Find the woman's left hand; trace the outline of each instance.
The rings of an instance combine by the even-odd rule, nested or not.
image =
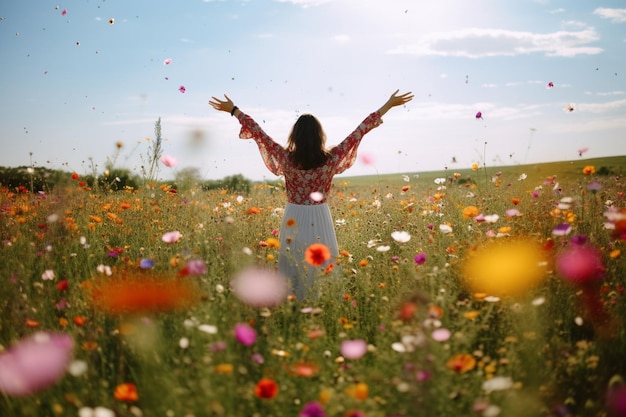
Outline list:
[[[232,114],[233,108],[235,107],[233,102],[225,93],[224,96],[227,100],[221,100],[215,97],[212,97],[212,99],[209,103],[215,110],[227,112]]]

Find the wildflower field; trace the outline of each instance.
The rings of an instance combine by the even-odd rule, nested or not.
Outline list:
[[[351,417],[432,416],[626,416],[626,294],[626,260],[622,252],[626,238],[625,157],[541,165],[337,179],[329,199],[341,252],[331,267],[321,268],[315,292],[305,300],[294,300],[276,272],[284,189],[259,183],[246,195],[217,190],[176,189],[164,182],[116,191],[89,188],[78,174],[68,173],[66,181],[50,190],[3,187],[0,196],[0,416],[167,416]]]

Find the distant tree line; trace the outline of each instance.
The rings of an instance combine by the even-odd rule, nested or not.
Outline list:
[[[131,188],[135,190],[148,181],[126,169],[116,168],[107,170],[105,174],[97,175],[79,175],[65,171],[39,167],[33,167],[21,166],[19,167],[0,167],[0,187],[13,191],[34,192],[44,191],[49,192],[57,187],[71,185],[75,183],[95,190],[106,191],[116,191]],[[175,176],[174,181],[161,181],[170,185],[175,189],[184,190],[195,188],[205,191],[223,189],[233,193],[250,193],[254,183],[240,174],[231,175],[218,180],[202,180],[196,168],[181,169]]]

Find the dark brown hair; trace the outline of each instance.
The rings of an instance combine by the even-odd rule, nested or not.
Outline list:
[[[326,136],[319,121],[313,115],[305,114],[300,116],[294,125],[288,139],[287,146],[287,150],[293,163],[300,169],[308,170],[322,166],[327,161],[330,156],[330,152],[325,147]]]

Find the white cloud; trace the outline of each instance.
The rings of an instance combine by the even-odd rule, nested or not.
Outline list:
[[[276,0],[277,2],[284,3],[291,3],[295,5],[298,5],[304,8],[319,6],[325,4],[332,2],[334,0]]]
[[[601,8],[596,8],[593,13],[601,17],[609,20],[614,23],[626,23],[626,9]]]
[[[578,55],[593,55],[601,53],[604,49],[587,45],[600,39],[594,28],[589,28],[579,31],[560,31],[546,34],[498,29],[469,28],[460,30],[445,32],[435,32],[425,35],[416,43],[401,45],[389,52],[393,54],[401,54],[425,56],[452,56],[472,58],[477,58],[497,56],[514,56],[527,54],[540,53],[550,56],[572,57]]]

